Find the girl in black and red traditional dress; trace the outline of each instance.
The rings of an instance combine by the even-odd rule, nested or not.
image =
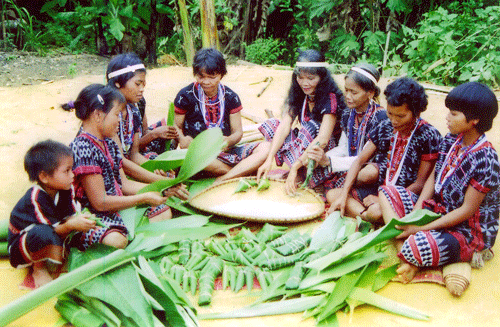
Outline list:
[[[170,195],[175,195],[187,200],[187,192],[184,185],[175,186],[162,195],[156,192],[137,194],[140,189],[147,185],[127,178],[123,169],[122,155],[118,145],[113,139],[116,135],[120,121],[120,114],[125,107],[126,101],[122,94],[113,87],[97,84],[93,84],[83,89],[74,103],[74,108],[77,116],[82,122],[82,127],[79,134],[71,144],[74,156],[75,189],[77,198],[84,207],[88,207],[92,213],[101,218],[106,226],[83,235],[82,240],[85,247],[95,243],[103,243],[122,248],[127,244],[127,231],[118,211],[141,204],[157,206],[165,202]],[[149,220],[157,221],[171,218],[171,211],[169,209]]]
[[[348,171],[344,185],[342,189],[332,189],[327,194],[328,201],[332,203],[330,211],[340,209],[341,213],[353,217],[360,215],[365,219],[374,222],[381,221],[382,217],[378,194],[370,195],[364,199],[360,199],[355,189],[355,182],[359,172],[365,163],[378,151],[387,152],[387,159],[385,164],[379,166],[379,176],[380,190],[392,198],[401,200],[397,210],[403,214],[411,212],[413,204],[417,201],[424,184],[434,167],[442,137],[438,130],[420,117],[421,112],[425,111],[428,103],[424,88],[415,81],[407,77],[403,77],[396,80],[387,86],[384,92],[387,102],[387,114],[389,119],[381,122],[377,129],[370,133],[369,140]],[[368,208],[372,209],[370,216],[362,215]]]
[[[292,75],[291,86],[285,103],[286,107],[281,120],[275,119],[268,120],[259,128],[265,137],[267,142],[271,143],[266,161],[258,168],[257,178],[266,177],[274,159],[279,167],[285,163],[291,168],[286,181],[286,190],[290,195],[296,191],[297,183],[305,178],[305,168],[308,162],[306,150],[318,144],[327,151],[336,147],[341,133],[340,126],[338,122],[343,112],[347,109],[342,92],[337,85],[328,69],[328,64],[325,60],[324,55],[315,50],[307,50],[299,52],[295,69]],[[317,167],[313,173],[309,186],[314,187],[324,182],[330,174],[327,167]],[[300,128],[291,129],[296,119],[300,124]]]
[[[490,251],[495,242],[499,226],[500,198],[500,166],[497,152],[483,134],[491,128],[498,111],[498,104],[495,94],[486,86],[476,82],[469,82],[456,87],[446,96],[445,105],[450,110],[446,118],[449,131],[439,148],[439,156],[434,169],[427,181],[417,202],[409,210],[427,208],[443,215],[425,226],[399,226],[403,233],[397,237],[399,241],[397,246],[402,263],[398,270],[399,280],[409,283],[421,267],[435,267],[457,262],[468,262],[476,255],[482,256],[485,251]],[[387,193],[380,193],[380,199],[384,215],[384,220],[388,221],[403,214],[398,208],[405,206],[400,199],[394,199]]]
[[[252,143],[236,146],[243,136],[241,117],[242,104],[238,95],[230,88],[222,84],[221,80],[227,73],[226,63],[222,53],[212,48],[203,48],[196,53],[193,63],[193,73],[196,81],[181,89],[175,99],[175,123],[178,128],[178,138],[180,149],[187,148],[194,137],[203,131],[210,128],[221,128],[226,144],[226,146],[215,161],[205,168],[205,172],[218,177],[219,181],[247,175],[255,172],[265,159],[267,154],[266,143]]]

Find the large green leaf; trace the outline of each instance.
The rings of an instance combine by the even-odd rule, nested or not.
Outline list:
[[[191,186],[189,188],[190,197],[192,198],[193,197],[202,191],[206,189],[211,186],[214,182],[216,178],[205,178],[207,179],[203,179],[197,180],[192,182]]]
[[[147,207],[132,207],[120,211],[119,213],[128,231],[129,240],[135,238],[135,229],[140,225],[142,221],[146,221],[146,219],[143,219],[145,211],[147,210]]]
[[[141,286],[135,270],[131,265],[126,265],[118,269],[116,269],[105,274],[100,275],[77,287],[84,295],[96,298],[117,308],[126,316],[135,321],[138,326],[153,326],[152,308],[141,292]],[[80,262],[87,262],[104,257],[101,248],[90,248],[84,252],[77,255],[81,256]]]
[[[135,257],[132,254],[123,250],[117,250],[104,257],[91,261],[73,270],[69,273],[62,275],[55,280],[40,287],[11,302],[0,309],[0,326],[4,326],[13,321],[52,298],[60,295],[90,280],[95,277],[130,261]]]
[[[176,184],[181,183],[205,168],[214,160],[215,160],[222,149],[224,141],[221,130],[220,128],[212,128],[204,131],[194,138],[187,151],[185,159],[176,178],[168,180],[163,180],[152,183],[140,190],[139,193],[142,193],[151,191],[160,192]]]
[[[398,225],[415,225],[422,226],[440,217],[440,214],[438,214],[426,209],[419,209],[407,215],[400,220],[394,218],[385,226],[357,240],[350,243],[347,243],[339,249],[323,257],[305,264],[305,267],[318,270],[322,270],[353,254],[368,248],[374,245],[393,238],[402,233],[403,232],[395,227]]]
[[[180,167],[183,163],[185,159],[188,149],[178,149],[174,150],[166,151],[154,159],[145,162],[140,166],[150,171],[154,171],[158,169],[160,170],[167,171]]]
[[[140,268],[136,268],[146,291],[157,300],[164,310],[167,321],[170,326],[188,327],[186,326],[196,325],[196,323],[189,324],[178,310],[184,310],[182,306],[179,305],[179,295],[175,294],[168,294],[160,281],[149,264],[141,255],[138,260]],[[181,290],[182,293],[185,293]]]

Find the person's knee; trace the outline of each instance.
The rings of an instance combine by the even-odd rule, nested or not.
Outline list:
[[[106,245],[118,248],[123,249],[128,245],[128,242],[127,237],[122,234],[118,232],[112,232],[107,235],[103,239],[102,243]]]
[[[172,218],[172,212],[170,208],[169,209],[155,216],[150,218],[149,221],[152,222],[157,222],[167,220]]]
[[[379,172],[377,167],[373,165],[367,165],[358,173],[357,180],[356,182],[360,185],[365,185],[374,183],[378,180],[378,176]]]
[[[381,222],[382,216],[382,211],[379,203],[373,203],[362,216],[363,220],[370,221],[368,222],[374,223]]]
[[[339,197],[341,190],[342,189],[332,189],[327,192],[326,196],[328,203],[332,203]]]

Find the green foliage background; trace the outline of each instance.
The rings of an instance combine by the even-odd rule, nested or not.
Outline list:
[[[439,0],[258,0],[259,6],[251,9],[268,18],[258,28],[255,38],[245,41],[242,35],[249,26],[242,26],[242,17],[250,3],[233,0],[214,0],[218,31],[222,41],[222,49],[229,57],[233,56],[264,65],[293,65],[297,55],[297,49],[313,48],[324,52],[330,62],[342,73],[352,64],[362,61],[372,63],[382,68],[386,76],[407,74],[418,79],[446,85],[454,85],[467,81],[479,81],[498,88],[500,80],[500,0],[467,0],[461,1]],[[104,36],[110,49],[110,54],[123,51],[122,45],[127,37],[137,43],[138,35],[148,35],[151,16],[151,0],[88,0],[84,1],[64,0],[46,1],[39,11],[34,12],[18,6],[11,0],[3,0],[2,10],[14,12],[19,22],[17,29],[8,31],[7,38],[3,40],[4,49],[15,47],[21,50],[38,52],[41,56],[54,50],[73,53],[86,52],[96,52],[96,21],[101,18],[104,30]],[[157,38],[157,53],[174,55],[180,62],[185,60],[182,31],[178,14],[177,0],[156,0],[156,10],[160,16]],[[200,17],[199,0],[186,0],[196,49],[201,48]],[[391,29],[386,29],[389,21]]]

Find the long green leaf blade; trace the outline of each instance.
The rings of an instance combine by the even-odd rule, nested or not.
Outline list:
[[[302,312],[315,307],[324,299],[324,295],[317,295],[319,296],[304,297],[273,302],[265,303],[249,306],[225,313],[215,313],[199,315],[199,319],[205,320],[212,319],[241,318],[285,314]]]
[[[130,253],[124,250],[117,250],[107,256],[90,262],[66,274],[62,275],[57,279],[41,287],[36,289],[0,308],[0,326],[4,326],[13,321],[52,298],[60,295],[80,285],[105,272],[111,270],[132,260],[135,257]]]
[[[366,303],[390,312],[414,319],[421,320],[429,320],[430,316],[427,314],[411,307],[397,302],[377,294],[377,293],[371,291],[363,288],[354,288],[354,289],[349,296],[352,299]]]

